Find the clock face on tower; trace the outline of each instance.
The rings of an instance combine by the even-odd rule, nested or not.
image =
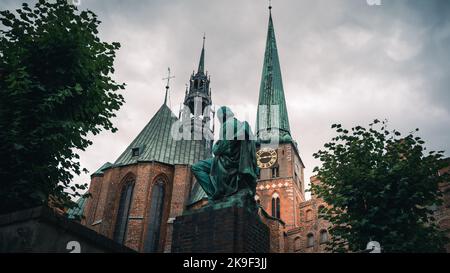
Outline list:
[[[277,160],[277,154],[276,150],[270,149],[262,149],[258,151],[257,151],[256,155],[257,163],[258,167],[263,169],[272,167],[276,162]]]

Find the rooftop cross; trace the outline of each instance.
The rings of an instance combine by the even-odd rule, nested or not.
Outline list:
[[[167,102],[168,93],[170,81],[171,79],[175,78],[175,76],[171,76],[171,71],[169,66],[168,71],[168,75],[165,79],[164,77],[163,80],[167,80],[167,83],[165,89],[166,87],[165,99],[164,104],[168,103]]]

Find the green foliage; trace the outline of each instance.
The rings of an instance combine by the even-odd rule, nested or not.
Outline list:
[[[80,196],[79,191],[85,190],[87,185],[75,185],[71,183],[74,174],[79,175],[82,171],[76,151],[86,149],[91,143],[87,138],[88,134],[96,135],[103,130],[117,131],[110,120],[123,103],[125,99],[117,92],[124,88],[124,84],[118,84],[110,77],[114,72],[113,64],[116,51],[121,44],[102,42],[97,35],[100,22],[92,11],[79,11],[65,0],[58,0],[53,3],[41,0],[32,9],[25,2],[21,9],[11,12],[6,10],[0,12],[0,20],[3,25],[0,32],[0,148],[1,153],[0,176],[0,213],[46,204],[50,196],[61,206],[68,202],[71,196]]]
[[[398,131],[388,131],[386,121],[375,120],[368,129],[358,126],[346,131],[339,123],[331,126],[338,133],[330,142],[325,144],[323,149],[313,155],[322,162],[322,166],[314,169],[321,183],[311,187],[312,192],[331,206],[324,210],[322,218],[331,222],[332,226],[330,233],[332,237],[328,244],[328,249],[336,252],[359,251],[365,249],[367,243],[372,240],[378,241],[385,252],[435,252],[442,251],[447,239],[434,223],[432,207],[442,204],[442,194],[439,190],[439,184],[449,180],[447,175],[438,176],[438,170],[449,165],[443,159],[443,151],[426,153],[423,140],[415,135],[417,130],[403,137]]]

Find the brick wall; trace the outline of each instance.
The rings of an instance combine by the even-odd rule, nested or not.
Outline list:
[[[173,222],[177,216],[181,216],[186,207],[188,201],[190,196],[190,192],[192,184],[192,178],[191,169],[189,165],[175,165],[174,174],[172,194],[169,217],[167,223],[165,241],[163,249],[164,249],[164,252],[171,252],[172,242]]]
[[[129,217],[128,227],[125,241],[125,245],[131,248],[139,251],[143,251],[149,220],[150,198],[153,185],[157,179],[162,178],[165,184],[164,209],[160,234],[159,251],[163,251],[166,239],[167,224],[170,214],[175,168],[174,166],[153,162],[148,162],[119,167],[112,168],[105,171],[103,177],[92,177],[91,184],[89,191],[93,196],[86,205],[85,215],[86,217],[83,224],[112,239],[113,237],[120,195],[123,185],[128,181],[132,179],[135,183]]]
[[[285,237],[284,235],[285,225],[282,221],[274,219],[272,219],[269,217],[260,212],[260,218],[263,223],[269,228],[270,234],[270,253],[284,253],[285,251]]]
[[[319,217],[319,207],[328,205],[324,201],[313,195],[311,199],[307,201],[296,201],[297,209],[297,213],[296,218],[297,222],[297,226],[286,226],[285,235],[285,252],[296,253],[294,252],[303,253],[315,253],[326,252],[325,247],[326,247],[325,242],[321,242],[321,232],[327,231],[328,241],[329,239],[328,228],[331,227],[329,223]],[[313,243],[310,247],[308,243],[308,235],[313,235]],[[311,183],[316,184],[321,182],[315,177],[311,177]]]
[[[443,194],[443,204],[439,207],[437,209],[435,213],[435,217],[437,225],[443,230],[447,230],[447,235],[450,239],[450,187],[449,183],[443,183],[440,185],[440,189]],[[448,167],[443,169],[439,171],[440,176],[441,175],[445,173],[450,173],[450,166]],[[447,253],[450,253],[450,243],[446,245],[446,249]]]
[[[300,208],[301,218],[301,229],[296,233],[291,234],[290,239],[292,241],[291,244],[295,250],[295,252],[325,252],[325,242],[321,242],[321,232],[327,232],[328,240],[329,240],[328,228],[330,227],[330,223],[324,220],[319,217],[319,208],[322,206],[326,207],[327,205],[322,199],[314,198],[301,204]],[[308,236],[309,234],[313,235],[314,243],[312,246],[308,246]],[[297,247],[295,247],[295,241],[296,239],[301,241],[297,241]]]
[[[248,212],[243,208],[234,207],[222,208],[224,209],[207,210],[177,217],[174,223],[173,238],[173,252],[178,253],[267,253],[270,249],[270,243],[269,238],[270,234],[269,229],[265,224],[261,222],[257,214],[252,214]]]
[[[280,219],[286,224],[285,228],[289,229],[297,227],[300,225],[299,213],[299,204],[305,200],[303,189],[304,191],[304,187],[302,177],[304,167],[294,147],[290,144],[281,144],[277,149],[277,165],[279,169],[279,176],[276,178],[272,178],[272,171],[270,168],[261,170],[260,178],[257,184],[257,195],[260,201],[261,206],[272,216],[272,198],[276,193],[280,199]]]

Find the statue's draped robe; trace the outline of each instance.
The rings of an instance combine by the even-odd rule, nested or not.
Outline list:
[[[234,118],[229,118],[222,124],[220,132],[220,138],[213,147],[213,151],[214,157],[209,159],[197,162],[191,167],[198,182],[211,200],[218,200],[236,193],[241,190],[248,190],[248,193],[254,196],[256,192],[256,180],[257,176],[256,153],[255,141],[250,128],[247,122],[241,122]]]

